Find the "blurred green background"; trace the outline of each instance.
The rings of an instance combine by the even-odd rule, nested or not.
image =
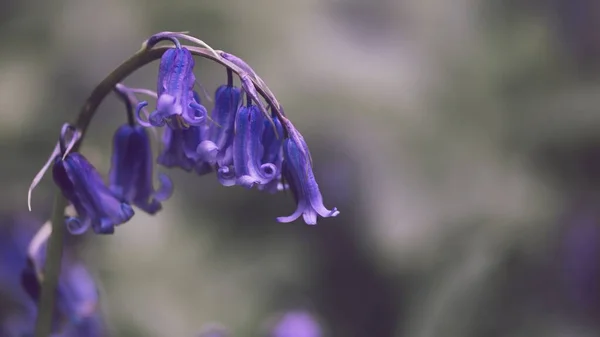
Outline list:
[[[219,185],[215,178],[170,171],[177,191],[155,218],[141,213],[111,236],[87,236],[80,252],[102,284],[102,302],[113,336],[193,336],[205,323],[221,322],[237,336],[263,336],[271,315],[297,308],[308,309],[318,317],[329,337],[600,336],[600,132],[600,4],[595,0],[349,0],[213,1],[87,0],[23,1],[0,0],[0,148],[1,210],[25,212],[28,185],[53,148],[63,122],[72,121],[88,94],[108,73],[136,51],[147,37],[159,31],[188,31],[214,47],[241,56],[266,81],[306,139],[313,155],[315,172],[327,207],[337,206],[342,213],[336,218],[320,219],[318,226],[276,223],[275,217],[291,214],[295,206],[290,195],[272,195]],[[123,107],[113,95],[104,102],[94,120],[82,151],[104,175],[108,171],[112,133],[126,119]],[[223,69],[204,60],[197,62],[196,75],[211,94],[226,79]],[[34,193],[33,208],[38,217],[48,218],[54,188],[48,176]],[[128,85],[155,88],[156,62],[124,81]]]

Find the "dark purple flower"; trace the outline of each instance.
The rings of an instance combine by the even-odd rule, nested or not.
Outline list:
[[[267,184],[276,177],[277,171],[277,167],[271,163],[261,163],[264,151],[262,142],[262,137],[265,125],[265,120],[258,107],[254,105],[242,106],[238,111],[236,116],[235,129],[236,133],[233,142],[233,162],[235,170],[236,180],[236,184],[249,188],[257,184]]]
[[[54,181],[64,195],[73,205],[77,212],[78,217],[67,217],[66,222],[68,230],[73,234],[82,234],[91,226],[95,233],[102,234],[109,234],[114,233],[114,227],[126,222],[134,215],[134,211],[129,204],[120,200],[104,183],[101,176],[91,164],[80,153],[67,153],[64,143],[66,128],[63,128],[60,141],[61,155],[54,158],[53,173]]]
[[[233,141],[236,112],[241,101],[241,89],[228,84],[220,86],[215,93],[215,105],[211,115],[212,121],[208,133],[208,137],[199,144],[197,151],[200,157],[211,165],[218,164],[218,166],[232,165],[231,150],[228,154],[228,149],[232,146]]]
[[[295,312],[289,312],[282,317],[271,331],[270,337],[321,337],[322,335],[321,328],[315,319],[308,313],[301,311],[297,311]]]
[[[297,203],[297,209],[292,215],[284,217],[278,217],[277,220],[284,223],[294,221],[302,215],[306,224],[316,224],[317,220],[317,214],[323,217],[336,217],[339,213],[336,207],[330,210],[324,206],[321,194],[313,173],[310,157],[310,153],[304,139],[297,130],[292,129],[290,133],[290,138],[286,139],[283,144],[284,160],[282,169],[283,175],[288,183],[293,193]]]
[[[157,162],[165,167],[169,168],[178,167],[189,172],[195,167],[195,151],[193,157],[187,155],[192,153],[188,150],[195,144],[198,144],[196,130],[194,129],[179,129],[165,128],[164,130],[162,139],[164,147],[162,153],[157,157]]]
[[[161,202],[169,198],[173,189],[171,181],[165,174],[158,175],[161,184],[159,189],[155,191],[153,185],[153,167],[154,163],[151,146],[147,132],[144,127],[126,124],[118,128],[113,139],[113,151],[109,179],[109,185],[112,192],[124,201],[136,206],[150,214],[154,214],[161,209]]]
[[[164,146],[163,150],[157,159],[158,163],[168,168],[178,167],[189,172],[195,169],[198,174],[202,175],[212,171],[212,167],[202,160],[197,150],[198,146],[202,140],[207,139],[208,127],[206,124],[195,126],[189,126],[186,128],[173,128],[169,127],[164,129],[162,142]],[[200,101],[198,95],[194,93],[196,100]]]
[[[264,130],[262,138],[262,142],[264,150],[263,156],[261,161],[263,164],[270,163],[274,164],[277,169],[275,175],[277,177],[265,185],[258,185],[259,190],[266,191],[270,193],[274,193],[283,190],[283,185],[281,182],[281,169],[283,158],[283,151],[282,146],[284,138],[284,133],[282,125],[276,117],[272,116],[273,123],[275,124],[275,128],[272,128],[270,122],[266,120],[264,122]]]
[[[147,124],[158,127],[163,126],[167,123],[172,128],[186,128],[191,125],[194,126],[202,125],[205,121],[207,110],[198,102],[194,99],[193,88],[196,81],[193,71],[195,63],[192,55],[188,49],[184,47],[170,48],[163,54],[160,64],[157,85],[157,91],[158,97],[155,110],[150,114],[148,122],[140,121],[143,125],[148,126]]]

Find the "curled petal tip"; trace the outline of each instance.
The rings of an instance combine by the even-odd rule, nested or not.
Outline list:
[[[259,181],[253,177],[246,175],[244,176],[239,176],[241,177],[237,178],[236,183],[237,184],[249,189],[256,185],[257,185],[261,182]]]
[[[266,179],[271,180],[275,178],[278,172],[277,166],[271,163],[265,163],[260,166],[261,172],[264,176]]]
[[[68,231],[73,235],[80,235],[86,232],[90,226],[90,222],[86,221],[82,223],[82,221],[76,217],[66,217],[65,219],[65,223]]]
[[[172,181],[166,174],[160,173],[159,172],[158,177],[160,184],[159,189],[155,192],[154,197],[156,200],[160,202],[165,201],[170,198],[173,192],[174,188]]]
[[[234,186],[236,183],[235,171],[234,171],[233,167],[229,166],[221,166],[217,171],[217,177],[219,181],[222,185],[227,187]]]
[[[340,212],[335,206],[330,213],[329,216],[330,217],[335,217],[339,215],[340,213]]]
[[[142,109],[148,105],[148,102],[146,101],[142,101],[141,103],[140,101],[136,107],[135,113],[136,119],[139,124],[144,127],[152,127],[153,125],[149,122],[145,120],[141,117],[141,113]]]

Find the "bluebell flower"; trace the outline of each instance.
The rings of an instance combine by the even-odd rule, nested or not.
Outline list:
[[[159,174],[160,188],[155,191],[153,185],[153,167],[154,163],[150,141],[146,131],[144,127],[125,124],[118,128],[113,138],[113,151],[109,179],[110,190],[123,201],[130,203],[150,214],[154,214],[161,209],[161,202],[169,198],[173,189],[171,181],[165,174]]]
[[[294,311],[286,314],[277,322],[271,332],[270,337],[321,337],[322,335],[321,327],[313,317],[313,316],[306,312],[300,311]]]
[[[298,131],[294,129],[288,129],[290,132],[290,138],[285,139],[283,144],[284,160],[282,167],[283,176],[289,184],[289,186],[297,202],[297,209],[292,215],[283,217],[278,217],[277,220],[284,223],[291,222],[302,216],[306,224],[316,224],[317,220],[317,215],[324,217],[336,217],[339,213],[336,207],[330,210],[324,206],[321,194],[313,173],[311,162],[310,153],[304,139]]]
[[[189,126],[186,128],[174,128],[168,127],[164,129],[162,141],[163,143],[163,149],[156,161],[161,165],[168,168],[178,167],[188,172],[195,169],[198,174],[205,174],[212,171],[212,167],[205,162],[202,161],[197,150],[198,146],[202,140],[206,139],[208,131],[206,124],[195,126]]]
[[[263,156],[264,150],[262,142],[262,137],[265,125],[265,120],[259,108],[255,105],[242,106],[237,112],[235,124],[235,134],[233,142],[233,162],[236,178],[236,184],[249,188],[257,184],[267,184],[277,176],[277,167],[272,163],[261,163]]]
[[[258,185],[259,190],[266,191],[270,193],[275,193],[284,189],[281,180],[281,169],[283,158],[283,151],[282,146],[284,138],[284,130],[279,120],[272,114],[272,118],[276,128],[271,128],[270,122],[266,120],[264,122],[264,130],[262,138],[262,143],[264,151],[261,163],[271,163],[275,165],[276,169],[275,178],[265,185]]]
[[[102,234],[109,234],[114,233],[114,227],[128,221],[134,214],[132,207],[127,203],[120,200],[104,183],[101,176],[91,164],[79,153],[67,153],[64,143],[64,128],[61,137],[61,155],[54,158],[53,177],[56,184],[60,189],[62,193],[73,205],[78,215],[77,217],[67,217],[66,224],[69,231],[73,234],[82,234],[91,226],[95,233]]]
[[[196,81],[193,71],[195,63],[193,56],[187,48],[180,46],[168,49],[161,58],[157,84],[157,92],[158,96],[155,110],[151,112],[148,121],[143,123],[148,123],[152,126],[159,127],[167,124],[172,128],[178,129],[201,125],[205,122],[207,111],[194,97],[193,88]]]
[[[214,108],[211,114],[212,122],[209,129],[207,139],[202,141],[196,149],[201,159],[212,165],[225,166],[232,164],[231,148],[233,141],[236,112],[241,101],[241,90],[229,84],[218,87],[216,91]]]

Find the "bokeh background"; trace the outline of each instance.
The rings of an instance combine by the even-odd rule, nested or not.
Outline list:
[[[237,336],[264,336],[272,316],[293,309],[308,310],[317,316],[327,337],[600,336],[600,276],[600,3],[596,0],[358,0],[205,1],[94,0],[18,1],[4,0],[0,2],[0,182],[0,210],[8,215],[26,213],[27,186],[52,150],[63,122],[71,121],[95,84],[139,48],[147,36],[162,30],[190,32],[213,46],[243,57],[269,85],[309,143],[326,206],[342,210],[338,218],[320,219],[318,226],[276,223],[275,218],[294,211],[291,195],[270,195],[240,188],[222,188],[213,176],[201,177],[171,170],[177,191],[155,218],[139,213],[112,236],[85,236],[76,248],[102,285],[102,304],[112,336],[194,336],[206,323],[220,322]],[[126,119],[122,105],[112,95],[100,107],[82,151],[104,173],[108,172],[112,133]],[[48,176],[34,193],[33,214],[42,222],[48,217],[54,189]],[[211,94],[225,79],[225,72],[215,64],[199,60],[196,75]],[[155,88],[156,62],[124,81],[127,85]]]

